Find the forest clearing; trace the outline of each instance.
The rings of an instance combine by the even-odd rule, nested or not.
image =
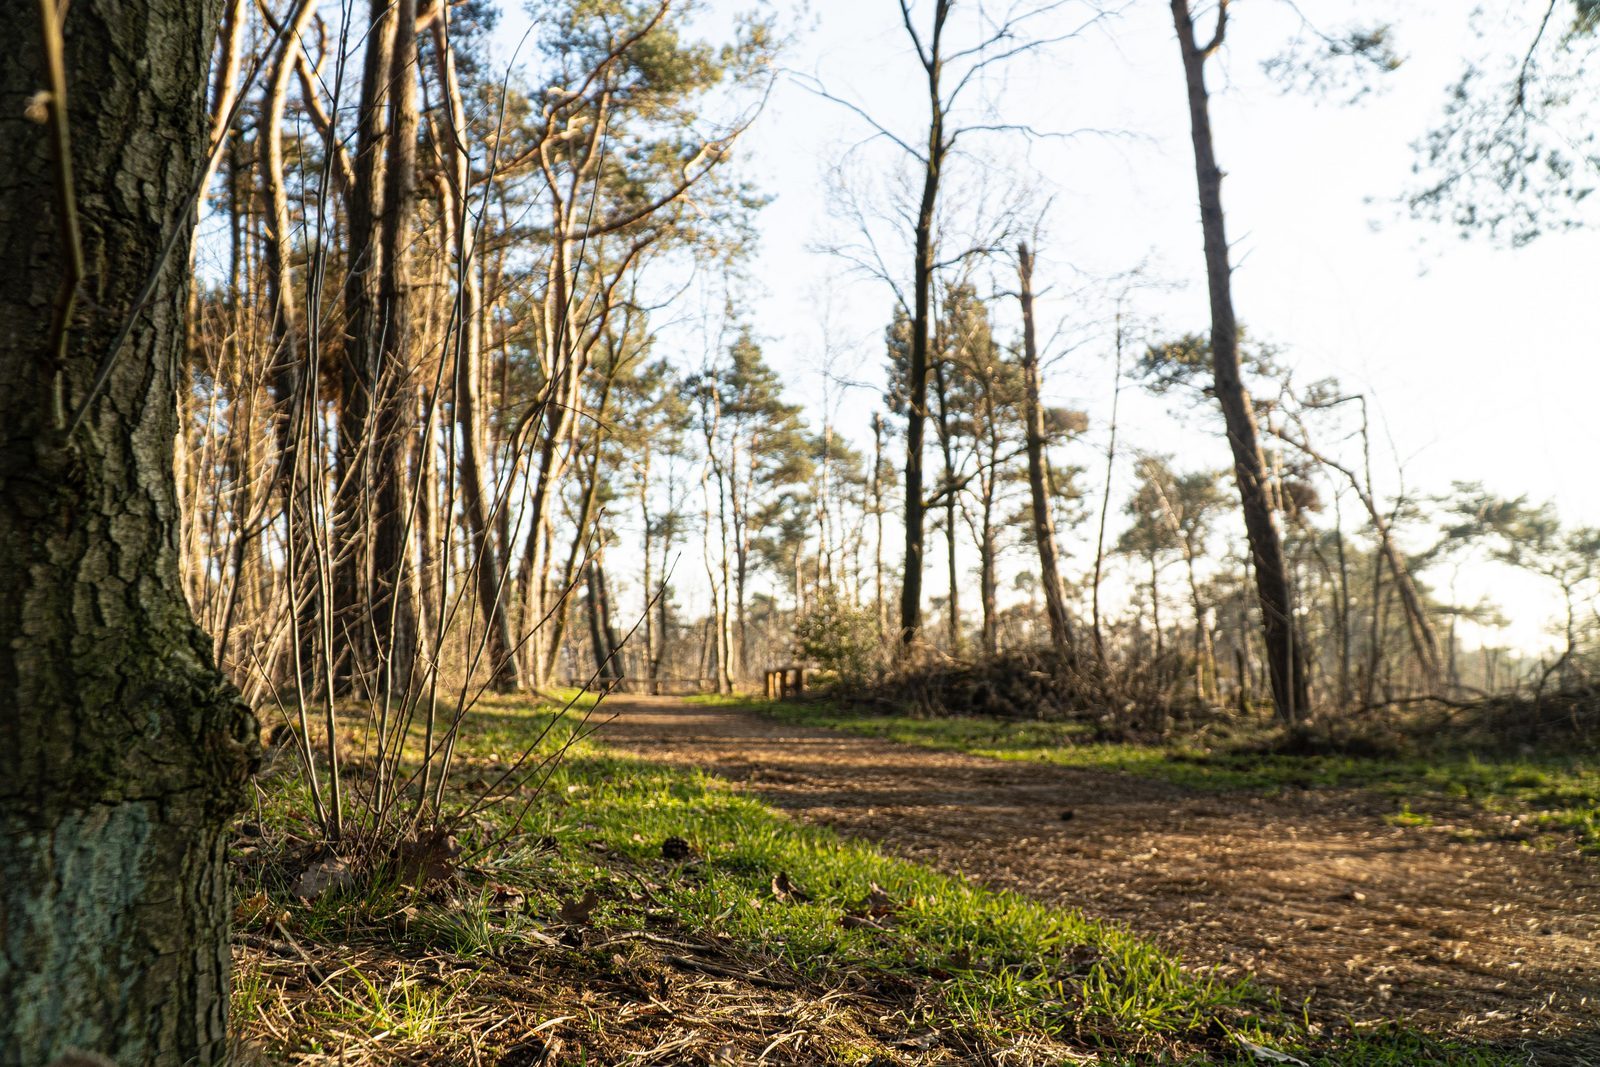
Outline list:
[[[755,1065],[1600,1065],[1600,481],[1594,478],[1600,236],[1600,0],[1475,7],[1317,0],[31,0],[0,58],[0,1067]]]
[[[574,707],[557,731],[604,722],[546,782],[525,826],[485,864],[462,864],[453,886],[418,897],[400,887],[330,886],[324,899],[296,904],[273,874],[305,867],[309,840],[266,813],[234,860],[260,890],[240,903],[238,1028],[257,1048],[305,1062],[678,1063],[1258,1063],[1249,1046],[1292,1051],[1323,1064],[1592,1063],[1600,992],[1594,901],[1600,870],[1565,834],[1536,848],[1522,818],[1456,804],[1438,818],[1393,820],[1394,803],[1354,790],[1315,786],[1296,797],[1217,795],[1133,775],[955,755],[781,721],[770,704],[614,695],[592,719]],[[519,736],[546,717],[497,699],[480,719],[463,788],[489,790]]]

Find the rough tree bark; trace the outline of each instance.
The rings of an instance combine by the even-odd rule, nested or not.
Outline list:
[[[185,311],[186,255],[194,215],[187,197],[202,172],[207,130],[204,92],[218,4],[180,0],[73,3],[62,38],[46,30],[57,4],[19,5],[21,39],[0,52],[0,98],[19,103],[0,114],[0,158],[7,162],[0,223],[0,569],[9,586],[0,610],[0,1065],[44,1064],[72,1046],[115,1056],[123,1066],[222,1063],[226,1049],[229,917],[223,835],[256,760],[255,719],[214,669],[211,646],[192,619],[180,582],[173,450]],[[55,83],[40,124],[25,121],[20,103]],[[92,385],[126,322],[131,326],[98,392]],[[85,266],[77,313],[71,313],[75,261]]]
[[[1053,517],[1044,451],[1046,438],[1041,397],[1041,381],[1034,314],[1032,279],[1033,258],[1027,243],[1018,246],[1020,297],[1023,321],[1023,361],[1025,392],[1025,427],[1034,536],[1038,551],[1053,650],[1065,660],[1073,654],[1073,635],[1062,592]]]
[[[1241,379],[1237,325],[1231,291],[1231,267],[1221,195],[1222,172],[1216,161],[1204,72],[1205,63],[1222,43],[1228,16],[1229,0],[1220,0],[1213,37],[1203,45],[1197,41],[1189,0],[1172,0],[1171,6],[1185,73],[1203,234],[1212,324],[1211,336],[1215,393],[1223,411],[1253,561],[1275,709],[1279,718],[1292,724],[1307,710],[1309,695],[1305,652],[1296,634],[1291,586],[1280,533],[1271,504],[1268,479],[1251,398]]]

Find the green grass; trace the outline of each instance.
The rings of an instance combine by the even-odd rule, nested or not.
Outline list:
[[[787,817],[712,776],[619,756],[579,740],[517,826],[511,805],[493,809],[462,833],[466,851],[514,830],[505,845],[474,860],[476,888],[444,903],[383,882],[300,904],[268,875],[255,887],[302,939],[322,944],[373,943],[395,935],[395,916],[403,915],[407,951],[446,951],[465,964],[503,960],[551,940],[562,908],[592,892],[596,903],[584,924],[613,938],[621,932],[673,930],[718,939],[826,990],[861,982],[905,991],[904,1025],[980,1034],[997,1043],[1033,1034],[1100,1051],[1105,1063],[1256,1063],[1238,1039],[1288,1051],[1317,1064],[1503,1064],[1515,1059],[1498,1051],[1445,1044],[1401,1030],[1334,1038],[1253,987],[1185,969],[1177,959],[1114,925],[945,875]],[[346,1030],[425,1043],[471,995],[471,982],[448,989],[425,987],[403,964],[382,978],[358,970],[322,1009],[332,1032],[307,1041],[308,1048],[329,1047]],[[501,766],[559,712],[495,699],[478,709],[462,741],[463,758]],[[278,828],[303,826],[295,812],[296,786],[288,780],[266,799],[262,818]],[[240,1010],[268,999],[259,974],[240,976]],[[691,854],[680,862],[663,859],[662,843],[673,836],[688,842]],[[558,720],[545,744],[562,744],[577,724],[572,713]],[[510,909],[494,898],[508,884],[526,899]],[[802,890],[808,899],[779,897],[775,879]],[[878,921],[857,922],[876,902]]]
[[[1250,1004],[1247,989],[1187,974],[1170,958],[1122,930],[1012,894],[987,891],[784,816],[711,776],[613,756],[597,747],[581,743],[549,782],[552,804],[541,805],[526,828],[531,835],[584,844],[545,860],[513,850],[497,862],[501,866],[540,865],[573,895],[592,887],[603,894],[594,921],[619,929],[640,923],[637,910],[611,907],[604,894],[611,866],[590,860],[595,844],[640,866],[660,856],[662,842],[671,836],[687,840],[699,862],[682,867],[655,895],[685,926],[716,931],[741,943],[767,945],[793,970],[823,983],[842,970],[863,968],[886,975],[938,980],[943,1012],[970,1026],[1003,1017],[1009,1025],[1055,1033],[1079,1027],[1087,1016],[1094,1031],[1178,1034],[1203,1031],[1214,1013]],[[898,907],[887,929],[843,928],[844,920],[877,885]],[[505,748],[543,712],[506,708],[479,743]],[[812,898],[807,902],[778,903],[770,886],[781,873]]]
[[[1416,809],[1417,820],[1435,810],[1466,802],[1488,811],[1528,813],[1539,827],[1573,834],[1584,851],[1600,853],[1600,760],[1592,754],[1540,752],[1511,756],[1445,750],[1422,757],[1383,758],[1342,755],[1296,755],[1240,750],[1230,738],[1194,738],[1164,745],[1095,742],[1090,726],[1080,722],[1029,722],[957,717],[928,719],[856,714],[827,702],[774,704],[744,700],[741,704],[789,722],[829,728],[936,749],[953,750],[996,759],[1036,761],[1094,771],[1131,774],[1210,792],[1244,791],[1270,793],[1300,789],[1357,788],[1377,792]],[[1418,820],[1400,825],[1429,825]]]

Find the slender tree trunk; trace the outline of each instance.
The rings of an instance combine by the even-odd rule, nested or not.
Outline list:
[[[1185,543],[1184,556],[1195,630],[1193,643],[1196,662],[1196,696],[1202,702],[1214,697],[1217,669],[1215,650],[1209,627],[1206,623],[1206,612],[1196,571],[1194,550]]]
[[[948,591],[946,620],[948,649],[951,655],[959,656],[962,651],[960,584],[958,568],[956,511],[958,498],[955,489],[955,465],[948,399],[952,384],[946,375],[953,366],[942,357],[943,344],[936,344],[939,354],[929,356],[937,407],[936,432],[941,461],[941,490],[944,495],[944,526],[946,553],[946,578]]]
[[[586,588],[585,606],[592,652],[596,675],[603,681],[610,678],[610,668],[607,645],[602,635],[602,624],[597,576],[598,569],[596,561],[592,557],[585,568]]]
[[[212,70],[213,79],[208,110],[209,142],[207,155],[199,187],[208,191],[215,177],[215,171],[223,156],[214,149],[230,135],[230,120],[233,116],[240,88],[238,78],[243,40],[249,19],[246,13],[244,0],[226,0],[221,18],[221,32],[218,37],[218,55]],[[191,265],[193,261],[193,242],[189,246]]]
[[[622,641],[614,620],[608,583],[604,567],[604,551],[603,546],[595,559],[595,579],[599,597],[598,601],[601,630],[610,664],[610,672],[613,679],[620,680],[625,676]]]
[[[1097,531],[1091,595],[1092,638],[1096,657],[1102,667],[1106,664],[1106,659],[1101,624],[1100,597],[1105,550],[1105,539],[1117,447],[1118,418],[1122,385],[1123,331],[1120,297],[1116,315],[1114,384],[1109,426],[1109,435],[1105,475]]]
[[[443,215],[451,232],[456,278],[453,393],[462,512],[472,558],[469,565],[475,580],[476,599],[485,634],[483,652],[489,662],[491,690],[504,693],[515,690],[521,682],[508,615],[504,557],[493,536],[483,454],[485,446],[481,394],[483,375],[484,319],[482,266],[476,253],[477,234],[470,209],[471,177],[465,111],[448,29],[449,5],[444,3],[432,31],[435,62],[444,97],[443,115],[447,133]],[[498,510],[508,511],[504,499],[495,501]]]
[[[289,608],[300,668],[295,681],[302,693],[314,690],[318,684],[316,637],[321,606],[314,574],[308,568],[314,557],[309,541],[313,519],[296,493],[296,455],[304,425],[303,361],[311,357],[303,351],[300,315],[292,266],[291,220],[285,178],[282,128],[290,75],[300,54],[300,36],[316,7],[310,0],[298,0],[287,19],[278,54],[273,61],[259,112],[260,178],[266,207],[263,255],[267,287],[272,354],[268,372],[275,397],[274,427],[278,450],[273,489],[278,492],[287,523],[286,536],[296,540],[295,550],[288,556],[295,564],[284,577],[291,592]]]
[[[943,162],[949,147],[944,133],[945,107],[940,85],[942,73],[941,34],[952,0],[936,0],[933,32],[924,61],[930,110],[928,139],[914,239],[912,333],[908,381],[905,473],[903,586],[901,595],[899,647],[902,656],[908,655],[916,645],[921,627],[922,584],[924,563],[924,488],[923,453],[927,404],[932,285],[935,263],[935,222]]]
[[[373,568],[377,583],[373,600],[373,634],[378,644],[382,692],[406,693],[411,686],[417,651],[418,631],[411,502],[418,485],[408,475],[414,417],[411,371],[413,324],[411,262],[411,227],[416,209],[415,161],[419,119],[417,99],[417,0],[395,0],[394,17],[398,23],[389,93],[394,119],[389,141],[381,232],[383,268],[378,285],[380,360],[376,383],[378,397],[374,470],[376,509],[373,544]]]
[[[998,654],[996,539],[993,512],[994,502],[990,493],[986,492],[982,505],[981,531],[979,540],[980,560],[980,592],[982,612],[982,642],[985,654],[992,657]]]
[[[1024,243],[1018,247],[1020,292],[1023,322],[1024,411],[1033,532],[1040,561],[1040,580],[1044,590],[1052,647],[1058,656],[1070,660],[1073,654],[1073,636],[1062,590],[1045,448],[1046,438],[1041,396],[1041,378],[1033,301],[1032,275],[1033,259],[1028,246]]]
[[[658,636],[654,611],[651,604],[654,589],[653,566],[654,533],[649,501],[651,462],[652,457],[650,444],[646,439],[640,464],[638,490],[642,535],[642,604],[645,638],[644,668],[648,684],[647,692],[654,696],[656,690],[655,683],[658,676]]]
[[[1151,552],[1149,556],[1151,611],[1154,656],[1159,660],[1162,656],[1164,651],[1162,626],[1160,612],[1160,596],[1158,559],[1156,553]]]
[[[718,526],[720,553],[720,598],[718,608],[718,657],[721,692],[731,693],[738,674],[733,660],[735,647],[730,602],[732,585],[729,552],[729,526],[727,508],[727,495],[719,466],[716,474],[718,509]]]
[[[1372,561],[1372,573],[1367,644],[1362,684],[1362,705],[1370,708],[1376,702],[1376,687],[1379,679],[1383,649],[1382,633],[1383,617],[1382,606],[1387,597],[1387,589],[1384,580],[1384,566],[1380,555],[1374,554]]]
[[[731,460],[729,503],[732,507],[732,542],[734,550],[732,583],[733,597],[732,607],[734,638],[731,642],[732,677],[742,680],[748,673],[748,634],[746,604],[750,549],[749,538],[749,507],[754,488],[754,475],[756,460],[753,440],[744,448],[745,476],[742,490],[738,489],[741,447],[735,435]],[[727,561],[725,556],[724,567],[726,573]]]
[[[431,386],[416,398],[417,412],[412,464],[415,470],[415,503],[416,579],[417,653],[423,662],[436,661],[442,645],[442,628],[449,613],[445,580],[449,541],[445,532],[449,525],[442,513],[445,504],[436,435],[438,429],[426,413],[438,401],[430,395],[432,391]]]
[[[226,1058],[229,991],[227,821],[241,806],[257,752],[255,719],[220,676],[181,585],[173,446],[185,331],[186,247],[193,220],[185,198],[200,177],[207,140],[205,85],[218,5],[190,0],[129,0],[121,5],[72,4],[64,41],[47,27],[58,16],[55,3],[18,5],[14,40],[0,63],[0,98],[20,102],[47,85],[53,89],[45,124],[26,123],[16,111],[0,120],[6,191],[0,214],[0,451],[0,570],[8,584],[0,618],[0,1065],[47,1064],[71,1046],[108,1055],[125,1065],[221,1064]],[[131,326],[101,389],[91,385],[125,323]],[[148,277],[155,285],[141,311],[135,304]],[[79,276],[93,303],[76,300]],[[176,227],[175,254],[161,255]]]
[[[1248,537],[1255,564],[1257,589],[1276,713],[1281,720],[1294,724],[1306,711],[1309,700],[1304,651],[1296,632],[1291,585],[1280,533],[1271,505],[1268,477],[1251,400],[1240,374],[1237,327],[1231,291],[1232,271],[1221,196],[1222,172],[1216,162],[1204,70],[1206,60],[1222,42],[1228,14],[1228,0],[1219,0],[1216,29],[1210,43],[1198,44],[1188,0],[1172,0],[1171,6],[1185,70],[1212,318],[1211,338],[1215,392],[1223,410]]]
[[[373,653],[370,606],[372,599],[371,549],[373,505],[368,469],[378,463],[371,453],[382,346],[378,286],[384,271],[379,227],[386,189],[387,144],[392,126],[388,96],[393,76],[397,16],[391,0],[371,0],[357,123],[357,146],[351,191],[346,200],[347,255],[344,288],[345,341],[340,376],[333,527],[333,609],[323,625],[331,627],[335,645],[345,652],[333,666],[335,692],[355,692],[359,679],[370,680]]]
[[[1352,694],[1351,683],[1352,655],[1350,585],[1347,555],[1342,529],[1342,517],[1338,503],[1338,493],[1334,495],[1335,516],[1334,541],[1338,565],[1337,584],[1337,611],[1335,619],[1337,628],[1339,656],[1338,691],[1338,706],[1341,710],[1347,707]]]
[[[887,620],[884,590],[884,562],[883,557],[884,535],[884,515],[882,467],[882,456],[884,429],[884,421],[881,413],[874,413],[872,423],[874,442],[871,494],[875,526],[874,565],[874,607],[880,636],[887,633]]]

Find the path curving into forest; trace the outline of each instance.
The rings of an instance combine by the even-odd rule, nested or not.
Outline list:
[[[1256,977],[1296,1004],[1310,997],[1314,1015],[1326,1019],[1390,1020],[1492,1040],[1561,1040],[1600,1064],[1600,861],[1528,847],[1509,819],[1471,812],[1449,825],[1399,828],[1384,822],[1390,802],[1354,791],[1308,791],[1290,796],[1218,795],[1125,775],[944,752],[789,724],[736,708],[697,706],[678,699],[614,696],[603,707],[616,716],[598,735],[608,745],[656,761],[705,769],[804,819],[878,843],[896,855],[1125,924],[1193,964]]]

